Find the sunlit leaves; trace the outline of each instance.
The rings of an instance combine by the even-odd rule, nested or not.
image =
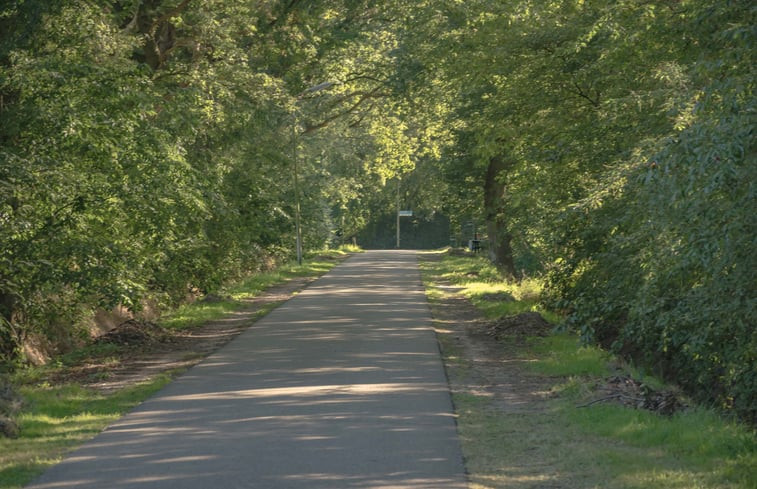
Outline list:
[[[729,403],[746,416],[755,416],[746,406],[754,403],[753,377],[743,374],[745,351],[755,350],[747,324],[755,324],[754,287],[745,273],[756,268],[748,248],[754,246],[754,128],[754,9],[746,2],[690,2],[656,3],[629,1],[572,2],[482,1],[442,2],[428,12],[416,38],[415,53],[424,65],[435,67],[431,76],[443,90],[420,92],[452,107],[447,120],[456,138],[439,163],[448,182],[450,208],[462,216],[480,213],[483,203],[475,188],[484,184],[482,168],[492,159],[504,156],[514,163],[497,178],[506,189],[496,219],[507,219],[519,263],[537,273],[542,265],[550,269],[555,305],[569,313],[569,322],[587,336],[677,372],[680,381],[704,398],[719,399],[738,392]],[[464,206],[455,190],[465,189],[477,204]]]

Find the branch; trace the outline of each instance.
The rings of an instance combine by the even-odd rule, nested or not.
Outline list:
[[[293,8],[299,1],[300,0],[290,0],[289,4],[285,7],[281,15],[277,17],[276,17],[271,21],[269,22],[268,27],[273,27],[278,23],[280,19],[286,17],[286,16]]]
[[[371,104],[363,114],[355,120],[351,122],[348,126],[349,128],[353,128],[358,126],[359,125],[360,125],[367,115],[375,106],[375,104]]]
[[[385,85],[387,80],[382,80],[373,76],[361,73],[349,73],[346,79],[340,83],[345,84],[353,81],[362,80],[368,80],[376,82]]]
[[[579,84],[574,79],[573,84],[576,90],[574,91],[569,89],[568,91],[579,96],[579,97],[583,98],[589,102],[592,106],[596,107],[600,106],[599,96],[599,92],[597,91],[597,95],[596,99],[592,99],[590,95],[583,91]]]
[[[390,95],[379,91],[381,87],[377,87],[372,90],[367,92],[364,91],[354,92],[342,98],[337,103],[348,100],[349,99],[357,96],[361,97],[353,105],[346,109],[326,118],[320,122],[306,127],[300,135],[304,135],[327,126],[327,125],[335,120],[350,114],[354,112],[367,100],[384,97]]]
[[[620,393],[616,393],[611,395],[588,402],[588,403],[576,406],[578,408],[582,408],[590,406],[597,403],[606,401],[614,399],[625,399],[637,402],[644,402],[646,399],[637,398]]]
[[[608,396],[591,401],[585,404],[579,405],[575,407],[580,408],[588,407],[594,404],[601,402],[608,401],[606,400],[616,399],[620,397],[620,394],[615,394]]]
[[[152,27],[151,32],[154,36],[155,29],[162,23],[166,21],[180,13],[186,9],[191,0],[183,0],[179,5],[157,18],[153,23]]]

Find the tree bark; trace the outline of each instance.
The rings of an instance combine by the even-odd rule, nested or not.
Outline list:
[[[174,46],[176,42],[176,30],[170,19],[184,11],[189,5],[189,0],[182,1],[178,6],[163,13],[159,12],[163,0],[145,0],[139,5],[135,19],[134,25],[139,33],[144,35],[144,41],[142,54],[143,60],[154,71],[159,70],[165,62],[169,52]]]
[[[16,299],[14,295],[0,291],[0,362],[16,359],[17,349],[20,345],[18,335],[13,326],[16,317]]]
[[[512,162],[507,160],[504,156],[498,155],[490,159],[486,174],[484,185],[484,214],[489,243],[488,254],[493,264],[505,274],[512,278],[517,278],[511,244],[512,237],[508,230],[506,213],[507,203],[507,188],[500,180],[501,176],[513,166]]]

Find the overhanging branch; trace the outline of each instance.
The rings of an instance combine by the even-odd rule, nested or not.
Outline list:
[[[336,120],[354,113],[367,101],[373,99],[387,97],[388,93],[382,91],[380,86],[368,91],[358,91],[347,94],[333,103],[332,106],[338,105],[353,98],[358,97],[356,102],[347,108],[329,116],[317,123],[306,126],[301,135],[310,133],[327,126],[332,122]]]

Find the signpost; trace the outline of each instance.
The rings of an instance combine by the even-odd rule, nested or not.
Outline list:
[[[398,207],[397,216],[397,223],[396,227],[397,229],[396,244],[396,248],[399,249],[400,247],[400,217],[412,217],[413,213],[412,210],[401,210],[400,211]]]
[[[412,217],[413,213],[412,210],[400,210],[400,183],[402,181],[398,178],[397,183],[397,199],[396,203],[397,207],[396,228],[396,248],[399,249],[400,247],[400,217]]]

